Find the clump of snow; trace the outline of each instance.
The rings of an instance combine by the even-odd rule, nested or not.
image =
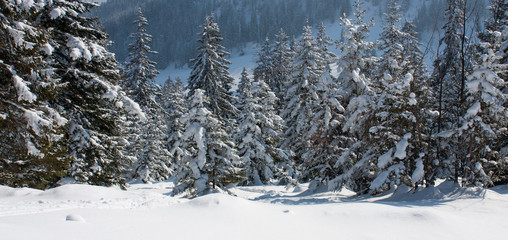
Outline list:
[[[27,11],[29,11],[33,6],[34,8],[34,1],[32,0],[22,0],[23,5],[22,5],[24,10]]]
[[[408,101],[408,104],[411,106],[413,106],[417,104],[416,95],[414,93],[410,93],[410,94],[409,98],[410,97]]]
[[[45,54],[49,55],[53,55],[52,54],[54,50],[54,48],[48,43],[47,43],[43,45],[42,50]]]
[[[421,153],[420,158],[419,157],[416,161],[416,168],[412,175],[412,182],[418,182],[422,180],[424,176],[424,166],[422,158],[423,158],[424,154],[422,154]]]
[[[38,149],[37,148],[32,141],[28,140],[27,142],[28,154],[29,155],[35,156],[40,158],[44,158],[45,155]]]
[[[401,160],[406,158],[407,155],[406,150],[409,145],[409,144],[408,140],[412,137],[411,133],[407,133],[400,142],[396,144],[396,151],[393,157],[396,158],[401,159]]]
[[[7,119],[8,115],[7,113],[0,113],[0,119],[4,120]]]
[[[27,85],[28,85],[28,82],[24,81],[22,78],[15,74],[14,73],[13,79],[15,88],[16,88],[18,95],[18,101],[22,101],[33,102],[37,99],[36,95],[31,92]]]
[[[44,119],[40,116],[44,115],[44,113],[40,111],[36,111],[26,110],[25,108],[25,111],[24,116],[27,121],[27,125],[37,134],[40,134],[41,130],[41,126],[49,126],[50,124],[49,120]]]
[[[137,103],[128,97],[126,96],[122,96],[123,103],[122,106],[129,114],[137,116],[141,121],[146,121],[147,119],[145,114],[141,109],[138,103]]]
[[[468,109],[466,115],[466,119],[469,119],[474,117],[478,115],[478,114],[481,110],[481,106],[480,102],[476,102]]]
[[[375,191],[378,190],[382,189],[387,183],[388,185],[389,180],[388,178],[390,174],[394,173],[396,174],[405,168],[402,162],[389,167],[386,171],[381,172],[372,182],[370,186],[370,189]]]
[[[67,46],[70,50],[70,57],[74,60],[76,60],[80,58],[84,58],[86,61],[90,61],[92,58],[92,54],[88,48],[86,46],[82,39],[75,37],[71,35],[68,35],[68,39]]]
[[[84,218],[82,216],[75,214],[69,214],[71,215],[67,215],[65,220],[68,221],[76,222],[80,222],[84,223],[86,222]]]
[[[392,157],[393,149],[388,150],[385,154],[381,155],[378,159],[378,166],[379,168],[383,168],[387,166],[393,159]]]
[[[50,13],[50,16],[52,20],[59,18],[64,15],[65,15],[65,9],[58,7],[53,9],[52,9]]]

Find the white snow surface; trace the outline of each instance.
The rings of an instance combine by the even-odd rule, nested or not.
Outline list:
[[[288,190],[282,186],[262,186],[240,187],[230,189],[237,197],[219,193],[191,199],[169,196],[174,184],[167,182],[152,184],[132,184],[125,192],[116,187],[102,187],[83,185],[66,185],[45,191],[29,189],[14,189],[0,185],[0,231],[3,240],[36,239],[42,240],[93,239],[241,239],[382,239],[502,239],[508,226],[508,186],[501,186],[485,191],[478,189],[461,189],[446,181],[437,187],[428,188],[416,193],[406,193],[409,189],[402,188],[392,194],[381,197],[358,197],[345,190],[336,193],[328,192],[309,193],[307,184]]]

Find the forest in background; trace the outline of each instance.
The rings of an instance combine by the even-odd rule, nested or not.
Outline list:
[[[473,15],[467,0],[448,0],[440,48],[432,67],[426,65],[414,23],[401,18],[399,1],[393,0],[388,4],[379,38],[372,42],[368,37],[373,25],[360,1],[355,2],[352,16],[339,18],[344,30],[338,43],[328,37],[323,24],[315,35],[310,24],[303,27],[302,36],[296,40],[281,30],[259,50],[254,72],[244,70],[237,90],[233,92],[234,79],[229,73],[229,53],[222,44],[225,40],[213,13],[205,17],[187,86],[179,79],[168,79],[162,88],[153,81],[158,72],[151,57],[156,53],[151,48],[152,36],[147,30],[149,22],[139,7],[128,47],[129,56],[124,67],[118,65],[114,55],[106,49],[110,41],[95,19],[84,14],[95,5],[76,1],[5,1],[1,2],[0,68],[2,76],[0,106],[1,184],[19,187],[49,188],[68,182],[125,186],[126,181],[140,180],[146,183],[174,179],[173,193],[194,197],[213,191],[225,191],[237,184],[269,184],[292,185],[311,181],[310,189],[324,188],[333,192],[345,188],[360,194],[379,194],[403,187],[413,189],[433,187],[439,179],[451,180],[465,187],[506,184],[508,177],[507,53],[508,49],[507,4],[504,0],[492,0],[484,30],[477,29],[469,19]],[[336,45],[341,53],[338,57],[329,49]],[[337,75],[332,75],[332,66],[338,68]]]

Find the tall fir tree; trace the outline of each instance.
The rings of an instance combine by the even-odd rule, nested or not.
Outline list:
[[[53,48],[47,43],[52,33],[50,29],[41,28],[37,20],[46,4],[42,1],[28,2],[1,0],[0,5],[0,148],[0,184],[16,187],[30,187],[44,189],[55,185],[61,178],[65,176],[69,161],[64,143],[67,139],[64,134],[64,126],[68,121],[60,115],[60,109],[50,105],[49,102],[55,98],[62,87],[59,78],[53,74],[47,58],[52,52]]]
[[[224,124],[216,115],[207,108],[209,98],[202,89],[194,89],[194,93],[186,99],[190,104],[189,111],[182,116],[181,121],[183,128],[183,133],[179,145],[175,147],[180,151],[181,158],[176,163],[174,195],[182,193],[189,197],[193,197],[205,194],[211,191],[222,190],[226,190],[228,184],[241,182],[243,180],[239,174],[239,158],[236,152],[234,145],[225,129]]]
[[[332,39],[326,34],[326,28],[324,24],[325,23],[321,23],[316,38],[318,48],[322,57],[326,63],[326,65],[327,71],[331,71],[331,69],[330,65],[336,62],[337,61],[337,57],[333,52],[329,51],[329,47],[333,45],[334,43]]]
[[[242,163],[242,169],[246,176],[246,184],[267,184],[274,180],[288,184],[293,182],[294,170],[287,153],[278,147],[282,138],[283,126],[283,120],[276,112],[275,108],[277,101],[275,94],[271,91],[269,87],[261,78],[252,80],[249,77],[246,69],[244,68],[238,90],[239,107],[240,111],[239,118],[239,126],[235,138]]]
[[[341,24],[345,27],[342,36],[342,41],[337,45],[342,52],[342,56],[339,58],[338,65],[340,72],[337,82],[344,105],[346,109],[345,116],[347,120],[341,131],[351,138],[351,144],[345,149],[343,149],[339,157],[333,165],[338,175],[334,179],[329,182],[329,190],[339,190],[344,187],[359,193],[366,193],[369,189],[370,183],[373,178],[371,171],[373,166],[370,161],[370,154],[365,153],[362,143],[369,133],[367,127],[368,126],[367,115],[373,108],[373,97],[374,93],[372,89],[371,77],[377,60],[373,54],[376,43],[367,41],[367,39],[370,29],[373,25],[373,20],[364,23],[365,11],[361,6],[361,2],[357,0],[355,3],[354,19],[350,19],[345,16],[341,18]]]
[[[292,72],[291,65],[295,52],[290,48],[289,38],[286,34],[282,28],[277,36],[276,34],[275,45],[273,50],[272,67],[272,74],[268,78],[264,80],[270,87],[279,99],[279,105],[284,106],[284,100],[286,87],[291,84],[289,78]],[[279,106],[279,110],[283,109]]]
[[[426,65],[424,59],[424,53],[421,48],[421,44],[418,39],[415,25],[411,22],[406,21],[401,29],[404,34],[403,45],[403,55],[406,63],[402,65],[404,74],[411,73],[412,79],[410,86],[410,92],[415,94],[415,98],[417,102],[413,112],[416,118],[416,124],[420,133],[414,136],[419,144],[417,148],[427,153],[423,156],[424,174],[423,178],[418,181],[413,181],[418,185],[434,186],[436,178],[434,170],[436,166],[434,161],[437,157],[436,152],[432,150],[432,146],[436,144],[432,135],[433,131],[433,126],[436,121],[436,117],[434,107],[436,96],[432,90],[430,84],[431,79]]]
[[[447,21],[443,28],[445,32],[443,37],[439,43],[445,45],[434,63],[433,84],[437,93],[437,109],[439,113],[437,121],[437,127],[438,137],[436,149],[438,154],[437,158],[440,162],[436,173],[437,177],[452,179],[457,182],[463,173],[464,165],[465,151],[459,148],[459,140],[457,135],[448,134],[460,125],[460,119],[464,114],[467,109],[465,105],[466,93],[465,82],[470,59],[466,51],[469,43],[466,30],[467,15],[466,6],[467,1],[463,0],[447,0],[448,6],[446,13]]]
[[[207,108],[209,109],[221,119],[234,119],[238,111],[232,103],[233,97],[229,91],[234,79],[230,75],[228,69],[229,62],[226,58],[229,54],[221,44],[223,40],[218,25],[215,21],[213,15],[206,17],[205,25],[203,27],[203,31],[200,35],[198,51],[198,57],[193,60],[193,67],[188,82],[189,94],[193,96],[195,89],[202,89],[209,99]]]
[[[179,76],[174,82],[169,76],[164,85],[162,97],[162,102],[167,114],[166,116],[168,141],[167,139],[167,148],[170,152],[174,164],[180,161],[183,155],[183,150],[180,148],[183,134],[183,128],[181,118],[188,110],[188,105],[185,98],[184,94],[185,90],[182,82]]]
[[[341,17],[341,25],[343,26],[344,30],[342,34],[342,41],[337,45],[342,54],[338,62],[338,66],[340,71],[337,81],[340,85],[340,88],[344,89],[343,94],[346,98],[344,99],[347,103],[353,98],[370,92],[370,84],[369,79],[371,70],[375,65],[374,49],[376,44],[366,40],[373,24],[373,20],[364,23],[365,11],[361,7],[361,3],[357,0],[355,3],[354,19],[349,19],[345,16]]]
[[[125,180],[122,176],[126,169],[128,163],[122,153],[125,140],[121,135],[120,122],[124,114],[128,113],[144,117],[137,104],[125,95],[118,85],[120,77],[118,65],[113,55],[106,48],[109,43],[108,35],[99,29],[97,20],[84,15],[96,4],[87,3],[80,1],[70,1],[62,0],[51,2],[43,9],[38,21],[44,29],[53,29],[52,36],[49,42],[52,50],[49,60],[56,77],[60,79],[63,87],[55,98],[50,101],[51,106],[61,109],[68,122],[66,129],[68,140],[66,144],[67,151],[71,159],[71,166],[68,170],[68,176],[79,182],[101,185],[123,184]]]
[[[172,173],[170,155],[167,149],[167,124],[162,124],[165,120],[165,110],[160,102],[161,88],[152,80],[157,76],[158,72],[155,67],[155,63],[148,58],[148,54],[156,54],[156,52],[151,50],[149,46],[153,37],[146,32],[147,20],[144,16],[140,7],[138,10],[138,17],[133,23],[137,26],[137,31],[131,35],[133,42],[129,46],[129,58],[126,64],[125,74],[125,78],[122,83],[127,94],[141,106],[141,108],[146,115],[147,121],[142,121],[134,116],[127,118],[127,129],[128,140],[130,144],[128,149],[129,155],[135,156],[136,160],[132,170],[132,178],[141,180],[144,182],[160,181],[168,179]]]
[[[375,107],[368,115],[368,125],[369,133],[368,137],[364,139],[365,151],[371,154],[376,178],[371,181],[370,190],[373,194],[380,193],[404,185],[413,187],[424,179],[424,158],[427,149],[421,145],[424,139],[421,135],[423,126],[417,118],[422,110],[416,105],[420,100],[412,90],[414,70],[409,66],[405,66],[410,62],[407,58],[411,55],[403,55],[406,37],[407,33],[401,32],[399,6],[396,0],[392,0],[388,6],[388,11],[385,15],[386,24],[381,35],[379,47],[383,54],[378,64],[378,74],[374,81],[375,99]]]
[[[508,132],[506,128],[508,124],[508,95],[502,92],[507,83],[503,79],[508,69],[508,64],[502,62],[503,54],[499,54],[504,40],[506,42],[506,25],[508,17],[506,14],[507,4],[502,1],[492,1],[491,16],[485,23],[486,27],[485,31],[479,34],[481,42],[477,47],[476,63],[472,72],[468,77],[466,84],[467,96],[465,104],[468,108],[456,132],[466,150],[462,180],[463,185],[478,185],[486,187],[490,185],[507,182],[508,157],[502,152],[507,150]],[[504,7],[505,11],[502,15],[498,11]]]
[[[312,89],[311,98],[315,105],[312,108],[312,113],[310,121],[313,126],[310,132],[309,146],[307,150],[303,155],[303,161],[300,167],[301,171],[301,179],[305,181],[309,180],[313,180],[312,189],[321,185],[328,186],[329,181],[338,175],[334,164],[343,151],[350,143],[350,138],[341,132],[346,120],[344,114],[345,110],[342,104],[343,98],[340,93],[336,80],[331,73],[331,64],[336,61],[336,56],[327,49],[332,43],[331,39],[326,35],[326,30],[323,24],[322,24],[315,40],[316,53],[319,60],[315,62],[317,69],[322,69],[320,74]]]
[[[258,55],[258,59],[256,61],[257,66],[254,70],[254,79],[262,79],[266,80],[271,78],[273,74],[273,50],[269,38],[266,38],[265,42],[260,50],[257,54]]]
[[[285,132],[285,139],[282,143],[282,148],[291,151],[294,162],[299,165],[303,160],[302,155],[308,151],[310,138],[316,130],[312,123],[312,118],[315,112],[316,103],[319,99],[316,93],[316,88],[320,77],[324,70],[322,59],[318,52],[315,39],[313,38],[310,26],[305,26],[298,50],[292,65],[294,71],[291,76],[291,84],[287,86],[284,102],[288,103],[281,114],[287,128]]]
[[[229,91],[234,79],[229,75],[228,68],[229,61],[224,58],[230,54],[220,44],[223,39],[213,15],[206,17],[204,28],[199,40],[198,57],[193,60],[194,65],[189,80],[187,102],[191,104],[187,113],[183,115],[181,119],[183,137],[174,148],[181,157],[177,163],[174,194],[185,192],[190,196],[202,195],[209,190],[224,189],[230,183],[242,182],[242,178],[237,168],[239,158],[236,152],[235,145],[231,137],[235,118],[239,111],[232,103],[233,97]]]

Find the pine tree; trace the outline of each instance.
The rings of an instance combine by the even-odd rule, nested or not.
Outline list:
[[[52,53],[52,48],[47,42],[51,35],[51,30],[42,28],[36,21],[46,3],[40,2],[2,1],[0,3],[0,150],[0,184],[16,187],[31,187],[43,189],[53,186],[65,175],[69,159],[66,154],[66,150],[63,144],[66,140],[63,129],[68,120],[61,116],[59,109],[49,105],[49,101],[55,98],[61,88],[59,79],[53,74],[46,58]]]
[[[157,76],[158,72],[155,67],[155,62],[148,59],[148,54],[157,54],[148,47],[151,42],[152,36],[146,32],[147,20],[143,15],[141,9],[138,9],[138,18],[133,22],[137,28],[137,32],[130,35],[134,42],[129,47],[129,58],[126,64],[126,74],[125,79],[122,83],[128,95],[140,105],[147,118],[147,121],[142,121],[134,116],[128,119],[128,128],[129,154],[137,157],[133,169],[132,177],[147,182],[160,181],[168,179],[172,173],[169,153],[166,149],[167,137],[167,124],[160,124],[165,121],[165,111],[163,107],[159,102],[161,91],[160,87],[152,80]]]
[[[446,45],[434,63],[434,71],[433,75],[435,91],[437,92],[437,108],[439,113],[437,123],[437,131],[439,135],[437,150],[438,158],[440,162],[436,173],[438,177],[452,179],[457,183],[463,172],[464,166],[465,150],[458,148],[459,140],[456,135],[450,133],[460,125],[460,119],[465,113],[466,109],[465,105],[466,93],[465,83],[470,59],[466,51],[469,43],[466,31],[466,0],[448,0],[448,8],[446,12],[447,21],[443,28],[446,31],[440,43]]]
[[[369,68],[375,67],[375,58],[373,54],[375,43],[366,41],[371,27],[373,26],[373,19],[368,22],[364,22],[365,10],[361,9],[360,1],[356,0],[355,3],[355,7],[356,11],[352,14],[356,17],[352,20],[345,17],[345,16],[341,18],[341,24],[344,29],[342,36],[342,42],[339,43],[338,47],[344,55],[340,57],[338,64],[339,69],[341,70],[337,80],[340,85],[339,87],[344,89],[343,94],[345,97],[345,102],[347,103],[354,97],[370,92],[369,82],[368,79],[371,74]]]
[[[508,124],[508,109],[505,105],[508,101],[508,95],[502,92],[507,83],[501,78],[507,71],[508,65],[502,62],[503,54],[498,54],[504,40],[501,32],[506,30],[507,15],[500,16],[498,11],[503,7],[502,1],[493,1],[491,8],[491,19],[486,22],[486,31],[478,35],[482,41],[478,46],[477,60],[472,73],[468,77],[466,84],[467,96],[465,103],[468,109],[462,120],[461,125],[457,130],[457,134],[467,152],[462,180],[463,185],[475,185],[488,186],[496,183],[506,183],[508,159],[502,152],[507,146],[506,140],[508,135],[506,128]],[[507,4],[503,4],[506,11]],[[504,26],[500,24],[504,19]],[[506,35],[504,39],[506,44]]]
[[[430,84],[430,77],[424,61],[424,54],[421,48],[421,44],[418,40],[417,36],[416,27],[412,22],[405,22],[402,31],[404,33],[403,46],[403,53],[405,64],[402,65],[404,74],[411,73],[412,79],[410,86],[410,91],[415,94],[415,98],[417,102],[413,110],[416,120],[416,125],[419,126],[419,134],[413,132],[415,138],[418,145],[416,148],[426,153],[423,159],[424,171],[424,177],[418,181],[415,178],[413,182],[419,185],[433,186],[435,183],[435,168],[434,161],[437,157],[435,152],[431,147],[435,144],[432,136],[433,128],[436,118],[433,105],[436,101],[436,95],[431,91]]]
[[[191,105],[188,112],[182,116],[181,121],[183,128],[183,134],[178,149],[181,153],[181,158],[176,163],[174,195],[184,193],[189,197],[193,197],[205,194],[210,191],[218,189],[226,190],[227,185],[231,183],[237,183],[244,179],[239,178],[237,166],[239,160],[234,145],[225,129],[223,122],[212,112],[207,108],[208,104],[208,98],[202,89],[194,89],[194,94],[186,99]]]
[[[319,50],[322,57],[326,63],[327,71],[331,71],[330,66],[332,64],[336,62],[337,60],[337,56],[333,53],[329,51],[329,46],[333,45],[334,43],[330,37],[326,35],[326,29],[325,24],[321,23],[316,39]]]
[[[258,59],[256,62],[257,65],[254,71],[254,79],[262,79],[266,80],[271,78],[273,74],[273,64],[272,47],[269,39],[267,37],[260,51],[256,54],[258,55]]]
[[[144,117],[137,104],[124,95],[117,84],[120,78],[118,65],[113,55],[105,48],[109,43],[107,34],[99,30],[97,20],[83,15],[96,5],[79,1],[70,1],[62,0],[53,2],[44,8],[38,21],[44,29],[53,29],[52,36],[49,42],[53,50],[49,58],[50,63],[56,77],[60,79],[63,87],[56,97],[50,101],[50,105],[63,111],[63,116],[69,120],[65,131],[69,141],[65,144],[68,153],[72,160],[68,175],[78,182],[101,185],[123,184],[124,180],[122,176],[128,164],[122,153],[122,149],[125,141],[121,135],[120,122],[125,113],[135,114]]]
[[[221,119],[233,119],[238,111],[232,103],[232,97],[229,91],[234,80],[230,75],[228,71],[228,66],[230,63],[226,58],[229,54],[220,43],[223,41],[218,25],[215,21],[213,15],[206,17],[204,28],[199,40],[198,57],[193,60],[193,67],[188,82],[189,94],[193,96],[195,89],[202,89],[209,99],[207,108],[208,108]]]
[[[367,166],[372,178],[368,180],[370,193],[376,194],[405,185],[411,187],[423,183],[425,175],[424,163],[427,149],[424,141],[426,137],[422,132],[426,122],[418,119],[419,116],[425,118],[425,109],[421,109],[426,105],[418,104],[422,95],[416,95],[413,89],[418,93],[423,92],[421,83],[414,83],[414,70],[411,65],[411,55],[404,55],[405,47],[408,43],[408,33],[401,31],[400,22],[399,6],[395,0],[388,5],[389,12],[385,14],[386,23],[381,34],[379,49],[384,52],[377,65],[378,74],[372,86],[375,93],[373,99],[375,104],[366,115],[365,135],[360,137],[361,155],[368,156],[362,165]],[[420,51],[416,43],[412,50]]]
[[[316,129],[313,128],[312,119],[315,109],[316,101],[319,101],[316,91],[317,84],[320,77],[324,70],[321,57],[318,52],[315,40],[312,35],[310,26],[305,26],[303,35],[301,39],[298,51],[292,66],[294,71],[291,77],[291,85],[288,85],[284,101],[288,103],[281,115],[285,122],[287,128],[285,134],[285,139],[281,146],[283,148],[291,151],[296,164],[302,164],[302,155],[308,150],[310,138]]]
[[[137,31],[129,36],[134,41],[128,46],[129,50],[129,57],[125,65],[126,78],[123,84],[128,94],[138,103],[145,104],[153,94],[157,90],[153,80],[159,73],[156,69],[155,62],[150,60],[148,56],[150,54],[156,54],[158,53],[152,50],[149,45],[152,41],[152,36],[146,32],[146,26],[148,26],[148,22],[142,12],[141,8],[138,8],[138,17],[133,23],[136,27]]]
[[[169,77],[164,86],[163,90],[162,99],[163,105],[166,111],[167,115],[167,136],[168,134],[167,146],[173,158],[173,163],[180,162],[183,155],[183,151],[180,147],[182,142],[183,131],[183,127],[181,121],[181,116],[188,111],[187,106],[188,105],[185,100],[184,91],[185,90],[182,82],[180,78],[178,78],[174,81]]]
[[[239,125],[235,139],[238,144],[239,154],[242,161],[243,170],[246,174],[247,184],[266,184],[273,180],[278,180],[283,183],[291,183],[294,172],[292,165],[286,152],[277,147],[282,138],[283,122],[281,117],[277,115],[275,108],[277,101],[275,94],[271,91],[269,86],[261,79],[250,80],[246,69],[244,68],[238,90],[239,108],[241,110],[239,116]]]
[[[351,138],[351,143],[346,149],[342,149],[341,154],[333,166],[338,175],[334,179],[329,182],[329,190],[339,190],[344,187],[359,193],[364,193],[368,191],[370,183],[374,176],[371,173],[373,166],[370,160],[370,154],[364,151],[362,142],[369,134],[367,116],[374,106],[373,98],[374,94],[370,78],[373,74],[372,68],[375,66],[376,58],[372,55],[376,43],[365,41],[373,24],[372,19],[368,22],[364,22],[365,10],[361,9],[360,1],[356,0],[355,3],[354,21],[345,17],[341,17],[341,23],[344,27],[342,38],[342,42],[337,45],[344,55],[340,57],[338,64],[341,71],[337,79],[338,86],[341,90],[339,94],[343,97],[342,101],[346,109],[345,116],[347,120],[341,131]]]
[[[286,87],[290,84],[289,76],[290,76],[292,71],[291,67],[291,63],[293,59],[295,52],[290,48],[289,43],[289,39],[285,32],[281,29],[278,35],[276,35],[276,40],[275,45],[273,50],[272,67],[272,74],[265,80],[266,82],[279,99],[279,101],[284,101]],[[284,106],[284,103],[279,103],[279,105]]]
[[[312,128],[307,151],[303,155],[303,162],[300,167],[302,172],[300,177],[304,180],[313,180],[312,188],[322,185],[327,186],[330,180],[334,178],[338,175],[334,163],[350,143],[351,139],[342,132],[342,129],[346,120],[344,114],[345,110],[341,103],[343,100],[335,78],[331,75],[331,69],[330,64],[336,61],[336,56],[328,50],[328,46],[332,44],[331,39],[326,34],[326,29],[322,23],[316,38],[316,52],[320,60],[316,62],[316,69],[323,69],[318,79],[314,84],[312,96],[315,106],[312,107],[313,115],[311,119]]]

